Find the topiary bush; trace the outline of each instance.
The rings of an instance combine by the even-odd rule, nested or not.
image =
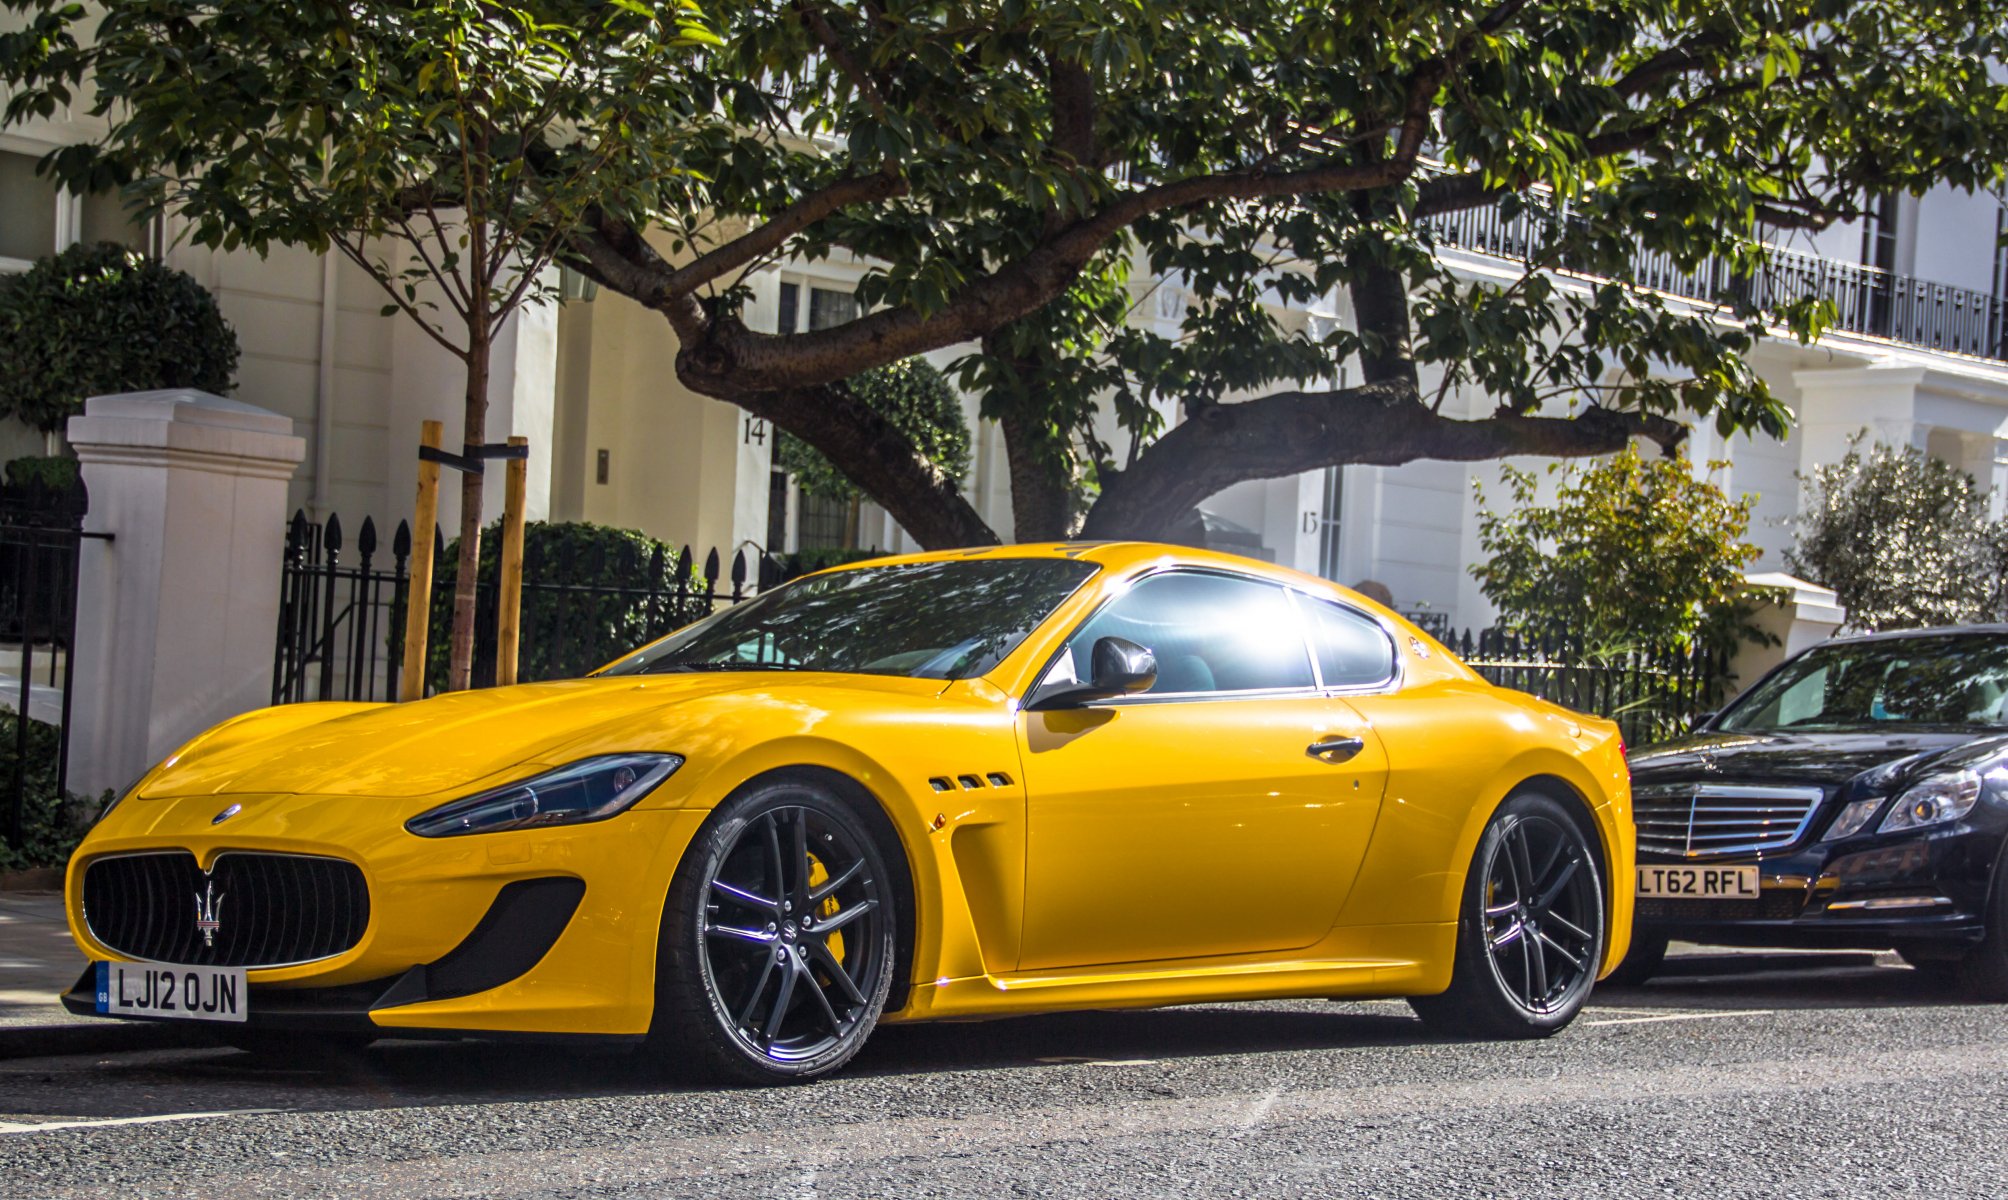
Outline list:
[[[1986,495],[1971,476],[1915,447],[1861,446],[1859,436],[1842,461],[1818,468],[1806,479],[1802,508],[1795,521],[1797,543],[1786,562],[1796,572],[1835,591],[1852,627],[1871,631],[2003,619],[2008,610],[2008,522],[1989,521]]]
[[[970,436],[957,392],[944,375],[924,359],[913,358],[860,373],[847,381],[853,395],[902,431],[931,462],[952,478],[960,479],[969,468]],[[798,440],[782,436],[777,443],[776,460],[781,469],[793,474],[803,493],[847,501],[861,496],[858,488],[815,449]]]
[[[240,355],[238,340],[211,295],[190,276],[115,243],[73,246],[17,276],[0,277],[0,417],[11,416],[46,432],[56,430],[92,395],[175,387],[196,388],[220,394],[231,390]]]
[[[638,531],[578,522],[531,522],[525,526],[524,585],[521,605],[518,680],[526,682],[579,676],[710,612],[707,604],[689,594],[704,592],[703,561],[693,561],[683,600],[677,600],[677,548]],[[474,684],[486,687],[494,682],[502,522],[496,522],[483,531],[480,546],[481,581],[476,614]],[[427,650],[429,690],[442,690],[446,683],[453,588],[458,542],[456,538],[437,561]],[[749,562],[749,591],[754,564]]]

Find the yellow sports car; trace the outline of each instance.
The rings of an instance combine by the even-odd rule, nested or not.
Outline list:
[[[1491,1037],[1543,1036],[1567,1024],[1627,943],[1634,837],[1623,748],[1615,726],[1488,684],[1400,617],[1326,581],[1221,554],[1135,543],[1031,545],[889,558],[809,576],[685,628],[583,679],[459,693],[403,705],[297,704],[246,714],[199,736],[152,770],[102,818],[69,865],[71,929],[93,966],[65,998],[73,1010],[115,1017],[211,1020],[226,1039],[586,1035],[644,1041],[668,1062],[734,1080],[814,1078],[846,1063],[879,1022],[1277,997],[1405,997],[1430,1025]]]

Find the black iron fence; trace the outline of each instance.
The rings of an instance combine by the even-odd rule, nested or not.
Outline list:
[[[79,557],[85,540],[111,540],[111,534],[83,532],[81,508],[0,504],[0,670],[11,669],[0,681],[13,722],[0,753],[12,755],[0,778],[6,799],[5,828],[8,845],[22,849],[30,799],[56,807],[67,794],[67,763],[74,676],[74,641]]]
[[[742,547],[727,564],[715,547],[699,562],[688,545],[679,551],[645,543],[622,531],[535,524],[526,535],[518,679],[525,682],[580,676],[646,641],[779,583],[787,572],[766,556]],[[291,522],[284,559],[272,694],[273,704],[311,700],[386,701],[400,694],[412,534],[402,521],[382,554],[373,521],[366,518],[350,551],[338,515],[316,525],[301,512]],[[427,691],[444,684],[457,567],[435,531],[433,590],[428,602]],[[495,537],[483,537],[483,563],[476,589],[474,684],[485,687],[494,681],[499,587]]]
[[[1523,691],[1576,710],[1612,719],[1619,725],[1629,746],[1642,746],[1679,736],[1725,699],[1730,679],[1727,655],[1702,647],[1637,647],[1600,651],[1568,638],[1532,638],[1494,627],[1474,634],[1470,630],[1441,640],[1472,668],[1494,684]]]

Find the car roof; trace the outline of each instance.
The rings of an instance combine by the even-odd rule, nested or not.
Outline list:
[[[972,559],[1064,557],[1089,562],[1117,571],[1153,564],[1209,567],[1249,574],[1316,591],[1335,591],[1375,609],[1381,608],[1333,581],[1256,559],[1211,550],[1154,542],[1109,540],[1009,544],[883,556],[826,568],[832,571],[879,566]]]
[[[1929,627],[1844,635],[1828,639],[1827,644],[1869,642],[1970,634],[2008,635],[2008,624],[1994,623],[1973,624]]]

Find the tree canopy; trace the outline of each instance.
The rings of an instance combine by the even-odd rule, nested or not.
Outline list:
[[[970,436],[957,392],[942,373],[924,359],[912,359],[867,371],[845,382],[848,389],[863,404],[886,418],[925,455],[949,475],[959,477],[968,469]],[[776,448],[776,465],[793,474],[802,492],[827,498],[848,501],[862,496],[856,484],[810,445],[784,437]]]
[[[2008,0],[1340,0],[1168,0],[1148,5],[1100,0],[755,0],[706,13],[720,44],[701,66],[684,60],[549,125],[525,126],[512,189],[556,196],[571,120],[591,116],[610,162],[644,155],[654,174],[571,217],[554,204],[548,218],[567,262],[665,316],[686,386],[741,406],[816,448],[926,545],[994,540],[948,470],[843,384],[864,370],[949,346],[975,346],[962,369],[1006,434],[1018,536],[1064,536],[1084,494],[1088,535],[1158,534],[1223,486],[1331,465],[1607,453],[1643,437],[1671,448],[1689,420],[1778,433],[1787,413],[1741,356],[1769,328],[1810,338],[1831,314],[1819,301],[1737,286],[1764,258],[1763,237],[1855,216],[1874,194],[1997,185],[2008,156],[2008,91],[1989,76],[2008,34]],[[85,9],[48,0],[0,0],[37,16],[29,32],[0,41],[0,75],[19,85],[12,112],[47,111],[65,80],[95,72],[105,106],[146,101],[146,82],[226,32],[305,71],[343,34],[338,6],[241,0],[107,0],[108,22],[145,12],[175,35],[156,48],[128,39],[116,57],[84,49]],[[747,276],[782,256],[863,258],[862,315],[827,329],[768,334],[749,316]],[[140,104],[102,143],[59,158],[65,174],[160,172],[197,180],[220,158],[165,108]],[[1435,253],[1451,215],[1496,206],[1529,263],[1517,277],[1460,277]],[[1716,307],[1671,302],[1637,278],[1641,254],[1678,271],[1727,257]],[[1127,320],[1150,276],[1170,277],[1184,295],[1172,337]],[[1497,405],[1476,417],[1448,410],[1425,370],[1483,390]],[[414,39],[482,29],[488,8],[469,5],[409,25]],[[1268,302],[1335,297],[1343,320],[1327,326],[1279,320]],[[1109,445],[1094,414],[1111,397],[1122,436]],[[338,129],[313,125],[289,135],[340,142]],[[256,226],[219,198],[219,222]],[[237,13],[242,29],[200,16]]]

